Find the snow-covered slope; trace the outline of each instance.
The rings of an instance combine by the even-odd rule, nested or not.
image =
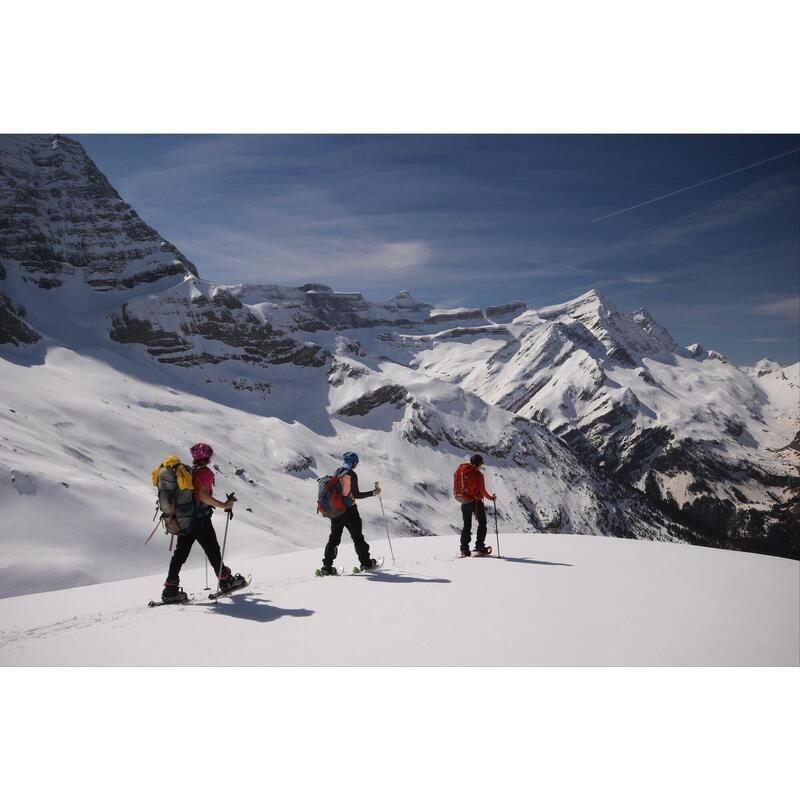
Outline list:
[[[754,378],[767,399],[766,410],[769,414],[768,428],[776,434],[776,445],[791,439],[789,446],[774,448],[778,454],[797,462],[794,453],[800,452],[800,362],[785,367],[775,362],[764,359],[752,367],[743,367],[742,371]]]
[[[540,426],[489,405],[453,386],[387,361],[385,369],[340,382],[341,372],[310,371],[317,383],[286,379],[264,398],[208,384],[204,393],[195,384],[179,382],[184,370],[125,360],[110,343],[108,353],[89,355],[51,346],[43,363],[29,366],[0,359],[3,404],[0,408],[0,500],[3,510],[3,544],[0,553],[0,595],[4,596],[130,577],[164,569],[168,558],[166,537],[160,535],[145,548],[142,543],[153,525],[154,493],[148,474],[166,455],[175,452],[184,457],[193,440],[209,440],[216,449],[219,493],[235,491],[240,500],[233,528],[240,553],[259,555],[321,545],[327,534],[327,521],[315,515],[316,477],[333,472],[344,449],[360,452],[362,481],[381,480],[386,511],[393,535],[427,535],[453,532],[461,514],[450,496],[451,475],[459,462],[474,448],[487,453],[490,465],[488,485],[497,495],[502,524],[529,531],[543,530],[619,535],[674,540],[688,533],[653,510],[645,499],[617,484],[599,480],[559,439]],[[361,502],[368,538],[385,536],[377,502]],[[381,386],[402,386],[395,399],[366,408],[364,398],[381,396]]]
[[[194,606],[146,608],[145,602],[160,591],[160,576],[0,600],[0,665],[775,665],[800,665],[800,564],[785,559],[712,549],[594,537],[506,535],[500,541],[505,559],[454,559],[456,537],[395,540],[396,565],[376,574],[321,579],[313,577],[318,551],[246,560],[232,543],[233,561],[254,574],[250,589],[214,604],[205,599],[203,569],[185,570],[184,584],[199,596]],[[352,548],[343,546],[340,561],[349,567],[353,559]],[[376,545],[375,552],[389,555],[385,545]]]

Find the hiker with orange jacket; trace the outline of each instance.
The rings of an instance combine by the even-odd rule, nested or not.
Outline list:
[[[482,471],[484,462],[481,454],[474,454],[468,463],[461,464],[457,469],[454,476],[454,497],[461,505],[463,524],[460,542],[460,557],[482,557],[490,554],[492,549],[485,546],[485,539],[487,531],[487,520],[484,499],[495,501],[496,495],[489,494],[486,490]],[[475,549],[470,554],[470,545],[473,515],[478,520]]]

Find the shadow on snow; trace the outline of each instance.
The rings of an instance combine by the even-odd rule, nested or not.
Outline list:
[[[257,622],[270,622],[284,616],[305,617],[312,615],[314,611],[309,609],[301,608],[288,609],[272,605],[251,593],[239,593],[223,599],[230,602],[221,602],[208,606],[214,613]]]
[[[501,556],[500,560],[517,563],[537,565],[567,566],[575,566],[572,564],[561,562],[554,562],[542,561],[520,557],[515,557]]]
[[[369,573],[365,574],[366,579],[372,582],[401,583],[450,583],[450,579],[440,578],[421,577],[409,575],[403,575],[385,572],[378,572],[376,573]]]

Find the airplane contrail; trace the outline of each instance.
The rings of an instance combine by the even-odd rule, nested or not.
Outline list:
[[[592,223],[603,220],[658,201],[687,191],[753,168],[787,156],[794,153],[800,152],[800,148],[793,149],[771,157],[696,183],[622,209],[591,220]]]

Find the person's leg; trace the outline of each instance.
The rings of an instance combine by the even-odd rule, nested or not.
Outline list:
[[[344,519],[344,524],[347,528],[352,538],[359,561],[362,566],[369,564],[371,559],[369,546],[365,540],[362,531],[362,521],[358,512],[357,507],[353,506],[343,515]]]
[[[460,548],[462,552],[469,552],[472,526],[472,517],[474,509],[474,503],[461,504],[463,524],[460,542]]]
[[[340,543],[344,525],[343,518],[346,514],[331,519],[331,532],[323,554],[323,567],[331,568],[338,553],[338,547]]]
[[[199,518],[196,522],[196,539],[203,549],[214,572],[218,577],[226,577],[224,574],[221,576],[219,571],[222,567],[222,560],[220,547],[212,521],[210,516]],[[226,570],[229,577],[230,570]],[[226,571],[223,567],[223,572]]]
[[[182,567],[188,557],[195,539],[194,530],[190,532],[176,537],[177,541],[169,566],[167,578],[165,582],[165,586],[178,586],[180,582],[179,574]]]
[[[477,512],[478,524],[476,536],[476,549],[481,550],[485,547],[485,541],[487,530],[487,520],[485,504],[481,501],[477,501]]]

